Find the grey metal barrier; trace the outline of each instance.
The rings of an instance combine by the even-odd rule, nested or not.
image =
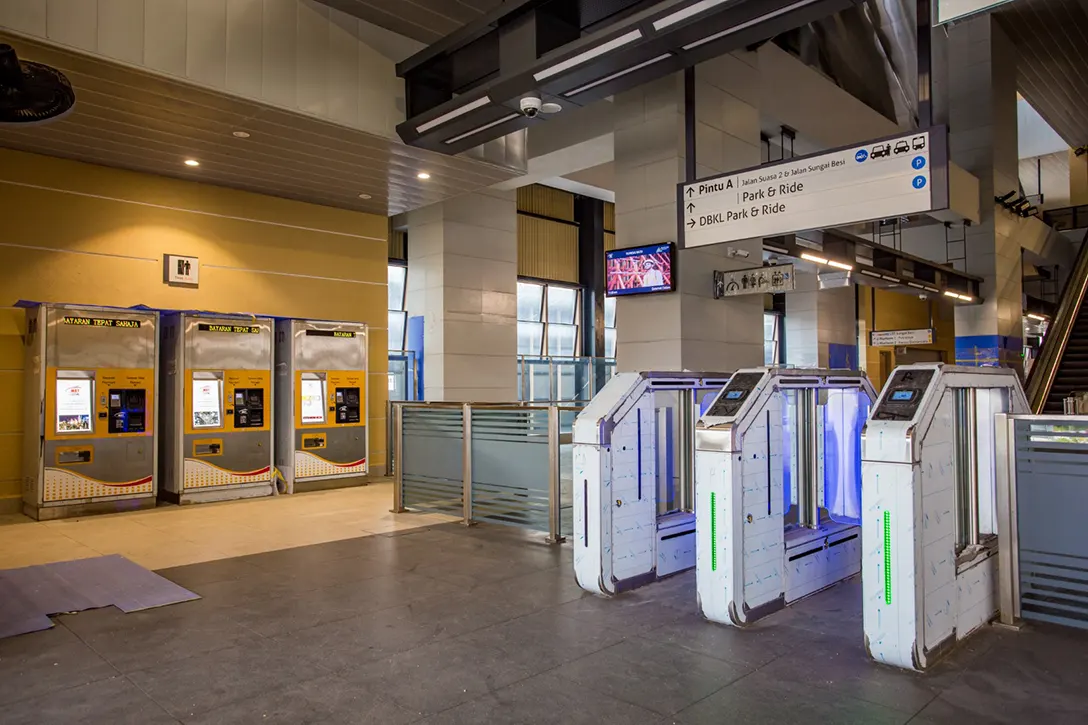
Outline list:
[[[1088,629],[1088,537],[1084,532],[1084,512],[1088,510],[1088,416],[998,416],[996,422],[996,467],[998,490],[1000,593],[1001,622],[1012,626],[1022,618]]]
[[[395,462],[394,513],[410,510],[441,513],[460,517],[463,523],[487,522],[545,532],[549,543],[561,543],[572,527],[571,458],[571,428],[580,406],[550,405],[396,402],[392,408],[392,449]]]

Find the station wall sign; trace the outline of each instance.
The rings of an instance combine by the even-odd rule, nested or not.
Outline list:
[[[782,264],[773,266],[714,272],[714,298],[757,294],[789,292],[795,290],[795,273],[793,264]]]
[[[813,155],[791,159],[678,185],[680,245],[689,248],[840,226],[943,209],[948,207],[947,129],[941,126]]]
[[[898,347],[916,345],[925,345],[932,344],[935,338],[933,328],[928,329],[888,330],[870,331],[870,346],[876,347],[885,346],[893,346]]]

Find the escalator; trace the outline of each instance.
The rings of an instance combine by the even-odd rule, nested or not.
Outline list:
[[[1071,274],[1062,293],[1056,315],[1046,334],[1039,356],[1031,370],[1026,390],[1033,413],[1062,415],[1063,411],[1063,399],[1075,393],[1088,393],[1088,305],[1084,304],[1088,281],[1088,232],[1086,232]]]

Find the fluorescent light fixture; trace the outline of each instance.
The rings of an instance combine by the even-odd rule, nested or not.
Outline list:
[[[853,265],[833,260],[829,260],[827,263],[829,266],[849,271],[853,271]]]
[[[520,117],[519,113],[513,113],[496,120],[449,139],[444,142],[447,145],[456,143],[464,139],[486,130]]]
[[[582,64],[611,51],[637,41],[643,37],[642,32],[637,29],[619,36],[534,74],[534,80],[540,81],[558,74]]]
[[[568,98],[626,75],[644,68],[669,58],[671,54],[667,53],[623,70],[614,73],[574,89],[563,94],[564,97]]]
[[[764,14],[758,17],[694,42],[688,44],[683,46],[683,50],[691,50],[702,45],[741,31],[792,11],[813,4],[819,0],[801,0],[801,1],[769,13]]]
[[[185,165],[191,167],[196,167],[200,166],[200,162],[194,159],[186,159],[184,162]]]
[[[939,291],[936,287],[925,286],[924,289],[930,292],[934,293],[938,293]]]
[[[440,116],[432,120],[422,124],[416,128],[417,133],[423,133],[458,117],[485,106],[491,103],[489,96],[484,96]]]
[[[807,252],[804,252],[799,256],[803,259],[825,265],[828,264],[828,259],[811,254]]]
[[[971,302],[975,299],[971,296],[958,293],[953,291],[947,290],[944,293],[945,296],[967,302]]]
[[[701,0],[687,7],[673,13],[653,22],[654,29],[658,31],[687,19],[719,5],[723,4],[730,0]]]
[[[1028,313],[1027,316],[1029,318],[1038,321],[1046,321],[1047,319],[1045,316],[1034,313]]]
[[[973,302],[974,300],[973,296],[960,294],[958,297],[961,300],[967,302]]]
[[[426,172],[420,172],[417,174],[417,178],[421,180],[427,180],[431,178],[430,174]]]
[[[881,275],[882,278],[889,281],[898,283],[900,282],[899,278],[891,276],[885,275]]]
[[[882,275],[872,272],[865,270],[859,270],[862,274],[871,277],[878,279],[882,279]]]
[[[908,282],[908,285],[913,288],[925,290],[926,288],[922,285],[912,282]]]

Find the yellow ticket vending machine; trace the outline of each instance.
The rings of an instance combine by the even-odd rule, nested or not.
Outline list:
[[[40,520],[99,512],[125,510],[154,505],[158,482],[156,474],[156,381],[158,362],[158,312],[126,309],[44,304],[27,310],[25,427],[23,500],[25,514]]]
[[[277,388],[282,394],[277,397],[276,462],[289,491],[358,484],[368,471],[367,404],[367,326],[357,323],[278,320],[276,327]]]
[[[272,432],[273,420],[272,366],[273,362],[273,320],[266,318],[170,312],[162,317],[163,381],[162,427],[165,444],[160,498],[179,504],[265,496],[275,493]]]

